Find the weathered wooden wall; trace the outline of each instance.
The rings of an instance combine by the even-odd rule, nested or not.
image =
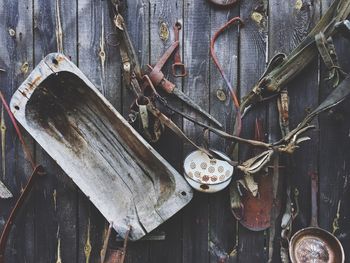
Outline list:
[[[234,118],[232,104],[220,102],[215,95],[218,88],[226,88],[215,66],[209,58],[209,42],[213,33],[230,18],[239,15],[246,22],[239,32],[234,26],[219,39],[218,56],[231,80],[238,88],[240,97],[244,97],[264,70],[268,59],[278,52],[289,52],[303,39],[330,4],[332,0],[245,0],[235,7],[224,9],[215,8],[205,0],[128,0],[125,15],[132,38],[142,64],[154,63],[174,39],[172,27],[177,20],[183,23],[181,34],[181,50],[188,72],[188,78],[174,80],[177,85],[220,120],[228,131],[232,131]],[[7,71],[0,74],[0,87],[8,99],[39,61],[47,54],[62,48],[117,109],[127,116],[131,96],[122,86],[119,54],[116,46],[108,41],[108,36],[114,32],[109,15],[107,0],[0,0],[0,67]],[[44,165],[48,173],[35,188],[34,192],[16,224],[12,232],[7,252],[7,262],[98,262],[103,239],[107,228],[107,222],[45,152],[27,134],[26,138],[37,160]],[[268,254],[268,231],[252,232],[242,227],[234,220],[229,207],[229,193],[227,189],[219,193],[211,195],[196,193],[190,204],[161,227],[166,235],[165,241],[142,241],[129,244],[127,262],[182,262],[186,263],[233,262],[266,262]],[[320,226],[332,232],[334,220],[338,218],[339,228],[336,232],[346,251],[350,251],[350,230],[348,202],[350,195],[348,184],[350,171],[349,104],[349,99],[330,114],[323,115],[318,121],[319,129],[311,134],[312,141],[303,145],[295,155],[295,171],[292,179],[293,187],[299,189],[300,213],[295,222],[295,230],[308,225],[310,216],[310,173],[318,172],[320,176]],[[289,84],[291,101],[291,125],[295,126],[329,91],[323,79],[321,61],[315,61],[296,80]],[[17,198],[30,173],[30,167],[25,160],[9,119],[5,116],[6,127],[2,125],[1,178]],[[255,116],[264,117],[268,140],[279,138],[275,101],[258,107],[245,119],[243,135],[251,138]],[[191,149],[168,131],[155,148],[180,171],[183,158]],[[350,71],[349,43],[344,40],[337,40],[340,61],[346,71]],[[196,141],[200,137],[201,129],[174,115],[173,119]],[[15,199],[0,200],[0,231],[3,226]],[[230,144],[215,136],[211,136],[211,145],[221,150],[226,150]],[[170,29],[170,38],[161,40],[160,27]],[[172,104],[182,107],[177,101],[169,99]],[[55,34],[61,28],[64,35]],[[276,253],[274,262],[280,262]],[[171,80],[170,67],[166,67]],[[244,157],[244,147],[239,151]]]

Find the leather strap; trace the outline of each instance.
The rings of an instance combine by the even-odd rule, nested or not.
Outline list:
[[[289,132],[289,98],[287,89],[283,89],[285,90],[282,90],[280,96],[277,101],[278,110],[279,114],[279,120],[280,128],[282,135],[282,137],[286,136]]]
[[[350,13],[350,2],[347,0],[334,0],[334,1],[328,10],[310,33],[279,67],[276,68],[257,82],[252,89],[252,90],[243,101],[241,104],[241,112],[245,112],[245,109],[273,93],[279,93],[282,88],[290,81],[296,77],[301,71],[304,68],[317,57],[318,53],[315,41],[315,36],[321,32],[324,34],[326,39],[334,35],[337,31],[335,27],[336,23],[346,19]]]
[[[334,87],[338,86],[340,82],[344,79],[347,74],[342,70],[339,64],[334,45],[331,37],[327,40],[323,33],[324,32],[321,32],[315,36],[316,45],[318,49],[319,53],[325,64],[329,72],[328,75],[329,75],[327,79],[331,81],[332,87]]]
[[[239,17],[235,17],[231,19],[221,27],[215,32],[210,44],[210,53],[215,65],[216,65],[227,86],[232,99],[236,110],[236,118],[234,135],[239,136],[239,135],[241,131],[242,124],[241,123],[241,114],[240,110],[239,99],[237,98],[236,91],[227,76],[223,68],[219,62],[218,58],[215,51],[215,43],[219,36],[228,28],[232,25],[236,23],[238,23],[238,27],[239,26],[243,25],[243,20]]]
[[[141,68],[137,58],[136,53],[128,32],[124,19],[118,10],[119,6],[119,1],[111,0],[110,3],[112,5],[113,21],[116,28],[117,36],[119,40],[119,49],[123,65],[123,71],[126,84],[130,85],[131,81],[132,74],[135,74],[137,79],[141,79],[142,77]]]
[[[331,56],[330,55],[329,50],[327,46],[327,41],[325,37],[323,32],[319,32],[315,37],[316,45],[321,56],[326,66],[329,70],[333,68],[334,68],[335,65],[334,64]]]
[[[299,133],[304,129],[312,126],[308,126],[311,121],[317,116],[321,113],[336,106],[348,97],[350,93],[350,77],[347,77],[344,81],[340,83],[338,87],[334,89],[331,93],[320,105],[304,118],[304,120],[294,129],[290,132],[283,138],[279,141],[278,141],[272,144],[275,145],[279,145],[286,141],[290,141],[293,137]]]
[[[271,263],[273,262],[273,258],[276,232],[276,223],[278,215],[279,214],[277,202],[279,202],[279,192],[280,184],[279,186],[280,181],[279,166],[279,154],[274,155],[273,164],[273,202],[272,206],[271,215],[269,235],[269,257],[268,262]]]
[[[280,246],[281,244],[280,251],[281,261],[284,263],[289,263],[289,255],[288,251],[290,234],[291,234],[292,222],[292,216],[291,191],[291,187],[290,183],[291,171],[292,168],[290,164],[292,162],[287,162],[287,170],[285,178],[286,182],[286,205],[284,213],[281,220],[281,237]],[[280,96],[277,101],[278,110],[279,116],[279,120],[282,137],[286,136],[289,132],[289,101],[288,90],[284,88],[281,92]]]

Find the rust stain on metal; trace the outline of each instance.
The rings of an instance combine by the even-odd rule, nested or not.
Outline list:
[[[160,39],[165,42],[166,41],[169,39],[169,33],[170,35],[169,29],[166,23],[165,22],[161,22],[160,24],[159,35]]]
[[[27,61],[23,63],[20,69],[22,74],[26,74],[28,71],[29,67],[29,63]]]
[[[34,88],[35,84],[41,79],[41,76],[37,76],[31,83],[28,83],[29,89],[29,90]]]
[[[4,117],[4,108],[2,105],[1,112],[1,119],[0,123],[1,133],[1,147],[2,165],[2,176],[4,180],[6,176],[6,131],[7,129]]]
[[[56,11],[55,15],[56,21],[56,32],[57,50],[58,52],[63,53],[63,33],[61,21],[60,14],[60,5],[59,1],[61,0],[56,0]]]
[[[27,94],[25,91],[20,91],[21,94],[28,99]]]
[[[87,263],[91,262],[90,261],[90,258],[92,249],[90,237],[90,232],[91,228],[90,221],[90,217],[88,220],[87,233],[87,237],[86,242],[84,247],[85,261]]]

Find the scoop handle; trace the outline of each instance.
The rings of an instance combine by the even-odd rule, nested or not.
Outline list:
[[[311,208],[312,206],[311,215],[311,219],[310,226],[313,227],[318,227],[318,205],[317,201],[318,191],[318,174],[316,173],[312,173],[311,176]]]

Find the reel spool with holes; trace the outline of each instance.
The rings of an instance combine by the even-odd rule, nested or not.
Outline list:
[[[215,159],[216,158],[211,159],[208,155],[201,151],[197,150],[188,155],[184,161],[184,174],[185,178],[190,185],[195,189],[202,192],[210,193],[214,193],[219,191],[223,189],[228,186],[232,178],[233,173],[234,169],[232,165],[224,161]],[[215,150],[216,153],[224,158],[229,158],[224,154]]]

